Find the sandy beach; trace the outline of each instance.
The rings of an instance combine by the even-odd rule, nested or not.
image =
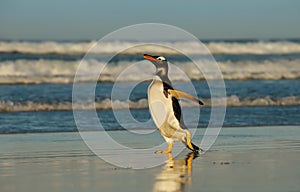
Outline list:
[[[82,140],[78,132],[54,133],[17,134],[6,134],[0,135],[0,186],[1,192],[16,191],[109,191],[273,191],[300,191],[300,172],[298,165],[300,158],[300,131],[299,126],[270,126],[268,127],[243,127],[223,128],[214,146],[206,153],[195,158],[189,151],[185,150],[177,157],[168,157],[164,165],[151,168],[138,170],[119,168],[107,163],[92,153]],[[194,143],[200,143],[202,129],[194,135]],[[128,145],[133,144],[142,146],[142,141],[132,139],[126,141]],[[115,136],[122,135],[125,131],[112,131],[108,133]],[[153,141],[161,141],[161,137],[155,137]],[[122,161],[129,161],[125,157]]]

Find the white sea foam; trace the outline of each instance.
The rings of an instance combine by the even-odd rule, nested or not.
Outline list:
[[[0,52],[8,53],[17,52],[27,54],[47,54],[82,55],[86,54],[89,49],[95,45],[96,41],[84,42],[66,42],[44,41],[40,42],[24,41],[0,41]],[[205,44],[212,54],[281,54],[300,53],[300,43],[289,41],[276,41],[272,42],[257,41],[253,42],[210,42]],[[137,42],[128,42],[115,41],[109,42],[102,43],[102,46],[92,49],[92,53],[99,54],[115,54],[117,50],[121,50],[128,47],[134,47]],[[145,46],[132,48],[126,51],[127,54],[155,53],[166,54],[177,54],[174,50],[149,44]],[[203,50],[197,42],[184,42],[180,41],[178,42],[173,42],[165,43],[166,46],[175,47],[179,47],[187,53],[192,54],[199,54],[198,50]],[[205,50],[202,54],[206,54]],[[137,43],[143,43],[142,41]]]
[[[267,42],[260,41],[258,42],[250,42],[244,43],[230,42],[212,42],[207,44],[207,46],[212,53],[217,54],[283,54],[296,53],[300,53],[300,43],[291,42],[287,41],[283,41]]]
[[[18,60],[14,61],[6,61],[0,62],[0,84],[15,84],[19,83],[23,84],[30,83],[72,83],[78,66],[80,61],[45,60],[44,60]],[[234,62],[230,61],[218,63],[223,74],[223,78],[227,80],[263,79],[277,80],[280,79],[293,79],[300,78],[300,59],[292,60],[278,59],[280,60],[248,61],[240,61]],[[117,77],[119,81],[138,81],[143,80],[148,75],[150,79],[154,71],[153,67],[149,62],[149,65],[134,65],[134,67],[130,67],[130,71],[122,74],[120,78],[118,75],[134,63],[127,61],[123,61],[121,62],[108,64],[101,73],[98,81],[115,81]],[[191,62],[179,62],[173,64],[180,68],[191,80],[215,79],[214,72],[207,72],[205,79],[201,71]],[[104,66],[105,63],[95,60],[83,60],[79,81],[93,81],[92,77],[97,77],[98,71],[94,70],[96,66]],[[180,81],[182,80],[186,80],[186,76],[184,76],[176,70],[172,70],[172,63],[171,65],[170,76],[172,80]],[[204,61],[198,62],[205,68],[206,65],[210,65],[210,61]]]
[[[72,104],[72,103],[67,101],[55,102],[36,102],[30,101],[22,102],[4,101],[0,101],[0,112],[17,112],[24,111],[22,112],[39,111],[49,111],[76,110],[90,110],[95,108],[95,106],[97,110],[112,110],[112,101],[115,110],[119,110],[131,108],[132,109],[144,109],[148,108],[148,104],[147,99],[141,99],[137,101],[131,101],[129,100],[125,101],[105,99],[105,100],[95,102],[89,101],[78,101]],[[214,107],[222,106],[224,99],[227,103],[227,106],[231,107],[254,106],[283,106],[300,105],[300,96],[290,96],[278,98],[273,98],[269,96],[256,98],[240,98],[235,95],[233,95],[225,98],[214,98]],[[198,104],[184,100],[181,100],[181,107],[198,107]],[[204,107],[211,107],[211,99],[202,99],[205,104]]]
[[[45,41],[41,42],[21,41],[23,42],[15,41],[4,41],[0,42],[0,52],[4,52],[8,53],[12,52],[16,52],[28,54],[46,54],[50,53],[63,54],[85,54],[86,51],[95,43],[94,41],[88,42],[63,42]]]

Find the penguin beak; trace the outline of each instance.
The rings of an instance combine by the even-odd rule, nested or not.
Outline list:
[[[144,59],[146,59],[151,61],[156,60],[156,58],[150,55],[146,54],[144,54]]]

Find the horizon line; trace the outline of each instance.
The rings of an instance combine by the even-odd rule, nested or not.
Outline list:
[[[227,42],[242,41],[248,42],[249,41],[300,41],[300,37],[296,37],[280,38],[236,38],[201,38],[197,37],[198,40],[207,42],[214,41],[223,41]],[[72,38],[68,39],[56,38],[0,38],[0,41],[34,41],[38,42],[47,41],[66,42],[72,42],[70,41],[76,42],[80,42],[97,41],[97,39],[83,38]],[[127,40],[130,41],[135,41],[133,40]]]

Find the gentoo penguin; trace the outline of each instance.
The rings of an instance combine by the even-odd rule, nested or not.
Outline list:
[[[202,101],[185,92],[174,89],[168,76],[168,63],[165,57],[161,56],[152,56],[144,53],[144,59],[151,61],[155,65],[156,69],[156,74],[148,88],[148,102],[151,115],[154,122],[159,130],[161,134],[168,144],[168,148],[165,150],[160,150],[155,153],[161,153],[166,154],[171,153],[174,141],[179,141],[185,144],[187,148],[195,152],[203,151],[191,142],[191,133],[184,124],[181,113],[181,108],[178,99],[183,98],[191,100],[198,103],[199,105],[203,105]]]

